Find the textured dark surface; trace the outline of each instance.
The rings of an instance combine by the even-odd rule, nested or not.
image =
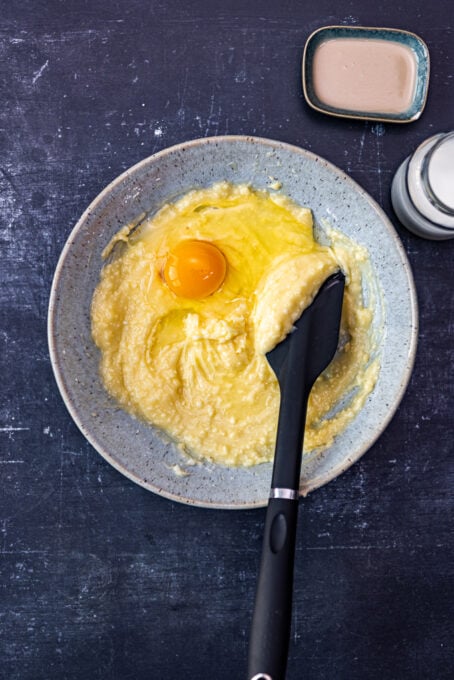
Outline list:
[[[264,511],[210,511],[182,506],[155,496],[121,477],[87,444],[68,416],[53,379],[47,351],[46,318],[49,290],[58,255],[76,219],[99,191],[122,170],[161,148],[190,138],[227,133],[255,134],[291,142],[313,150],[343,168],[378,200],[393,220],[413,267],[421,305],[419,349],[413,377],[397,415],[375,446],[351,470],[301,503],[289,678],[359,680],[442,679],[452,677],[452,486],[453,242],[438,243],[420,240],[399,227],[388,202],[391,177],[403,158],[428,135],[454,127],[454,43],[451,0],[400,0],[369,7],[359,0],[307,2],[292,0],[256,2],[93,0],[73,2],[4,0],[1,4],[0,41],[0,317],[1,321],[0,490],[0,677],[9,680],[73,679],[243,679]],[[337,23],[392,26],[416,31],[426,39],[433,59],[429,98],[422,120],[404,127],[337,120],[314,113],[303,102],[300,85],[300,61],[306,37],[318,26]]]

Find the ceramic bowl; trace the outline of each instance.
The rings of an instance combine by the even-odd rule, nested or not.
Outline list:
[[[376,323],[381,335],[381,370],[377,384],[361,411],[329,449],[303,457],[301,494],[327,483],[347,468],[369,448],[388,424],[400,401],[411,373],[416,347],[417,325],[417,304],[411,272],[403,249],[393,227],[379,206],[351,179],[333,165],[310,152],[281,142],[243,136],[227,136],[196,140],[166,149],[140,162],[112,182],[90,205],[72,231],[60,257],[51,290],[48,333],[51,359],[59,389],[73,419],[94,448],[119,471],[142,486],[168,498],[196,505],[221,508],[243,508],[266,505],[272,464],[230,469],[208,463],[188,467],[176,445],[158,430],[124,412],[105,392],[98,373],[99,353],[92,340],[90,329],[90,304],[102,267],[101,251],[121,226],[145,212],[153,211],[195,187],[205,187],[223,179],[233,183],[248,183],[259,189],[267,189],[276,180],[282,184],[281,191],[299,203],[312,208],[317,226],[326,221],[368,248],[384,302],[384,320],[377,312]],[[183,477],[176,466],[187,469]]]
[[[418,119],[424,109],[427,97],[430,69],[430,62],[429,53],[426,43],[416,34],[403,30],[384,28],[349,26],[327,26],[316,30],[309,37],[305,46],[302,64],[302,79],[304,96],[308,104],[317,111],[339,117],[354,118],[379,122],[407,123]],[[315,52],[325,41],[346,38],[372,41],[376,40],[385,41],[405,46],[411,50],[416,64],[416,84],[412,100],[409,106],[405,111],[397,113],[385,113],[381,111],[365,111],[334,107],[326,104],[318,97],[314,85],[313,68]]]

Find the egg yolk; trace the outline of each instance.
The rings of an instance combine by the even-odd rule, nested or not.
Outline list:
[[[163,277],[169,288],[179,297],[196,299],[206,297],[217,291],[224,281],[227,269],[226,258],[216,245],[207,241],[197,240],[185,240],[176,245],[169,253],[164,266]]]

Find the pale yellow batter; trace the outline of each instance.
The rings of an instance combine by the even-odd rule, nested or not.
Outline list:
[[[309,402],[304,449],[327,446],[356,414],[376,382],[378,361],[370,362],[372,310],[363,306],[361,276],[368,252],[340,234],[330,231],[330,247],[322,247],[313,238],[311,210],[298,206],[281,195],[252,190],[249,186],[220,183],[210,188],[192,191],[172,205],[167,205],[132,233],[131,226],[122,229],[107,250],[113,260],[104,266],[92,303],[92,335],[101,352],[101,376],[107,389],[125,409],[169,433],[189,455],[229,466],[252,465],[272,459],[279,404],[278,384],[264,354],[282,340],[328,276],[340,267],[347,276],[342,325],[343,346],[327,371],[316,381]],[[353,395],[336,415],[331,413],[341,397],[350,391]],[[191,266],[197,260],[200,277],[194,277]],[[118,240],[126,243],[118,256]]]

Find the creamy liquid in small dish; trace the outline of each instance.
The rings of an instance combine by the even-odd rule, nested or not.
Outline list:
[[[313,59],[313,82],[315,94],[323,104],[343,110],[389,114],[403,113],[409,109],[414,97],[417,74],[417,66],[415,54],[409,47],[400,43],[387,40],[347,38],[334,38],[323,42],[316,48]]]

